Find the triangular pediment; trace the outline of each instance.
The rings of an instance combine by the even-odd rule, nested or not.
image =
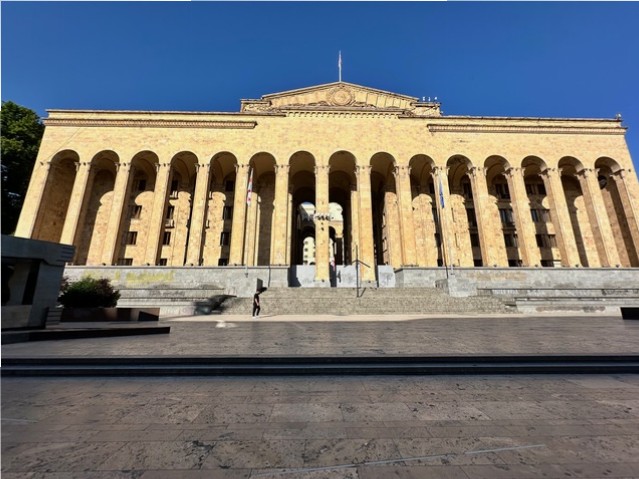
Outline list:
[[[418,98],[345,82],[333,82],[309,87],[265,95],[259,100],[242,100],[242,112],[260,111],[265,112],[272,112],[294,110],[349,110],[394,111],[410,113],[415,111],[420,104]]]

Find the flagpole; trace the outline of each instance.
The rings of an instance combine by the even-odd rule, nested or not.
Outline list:
[[[341,50],[339,51],[338,60],[338,74],[339,82],[342,82],[342,61]]]
[[[443,222],[443,215],[441,209],[441,203],[439,199],[440,198],[436,198],[436,202],[437,206],[436,210],[437,214],[437,219],[439,224],[440,234],[440,244],[442,248],[442,260],[445,268],[447,278],[448,276],[448,254],[446,246],[444,231]]]
[[[446,260],[444,262],[447,278],[448,276],[448,265],[450,265],[451,275],[454,275],[454,268],[450,250],[444,225],[445,216],[443,211],[445,206],[443,187],[441,176],[441,172],[439,172],[438,176],[439,186],[439,192],[437,200],[439,208],[437,209],[439,217],[441,237],[443,248],[443,256]]]
[[[244,217],[243,246],[242,256],[246,271],[245,272],[248,277],[248,262],[247,239],[247,230],[248,218],[250,210],[251,204],[252,187],[253,177],[253,168],[250,168],[249,173],[249,177],[247,187],[247,194],[245,199],[246,203],[246,209]]]

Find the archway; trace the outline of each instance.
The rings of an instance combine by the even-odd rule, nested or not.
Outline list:
[[[76,175],[76,167],[80,159],[78,154],[72,150],[65,150],[58,153],[51,159],[50,167],[32,235],[33,239],[55,242],[60,241]]]

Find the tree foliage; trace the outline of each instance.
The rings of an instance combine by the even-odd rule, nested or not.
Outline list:
[[[85,277],[75,282],[62,285],[62,293],[58,299],[61,304],[65,307],[75,307],[79,308],[98,307],[115,307],[120,296],[119,291],[115,290],[112,286],[109,279],[103,278],[98,279],[89,277]]]
[[[34,111],[10,101],[3,102],[0,113],[1,125],[1,167],[2,189],[1,195],[2,207],[2,234],[8,234],[14,233],[37,155],[44,128],[39,116]]]

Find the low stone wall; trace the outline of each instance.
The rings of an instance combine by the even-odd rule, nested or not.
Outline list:
[[[520,289],[616,289],[639,288],[639,268],[457,268],[452,273],[449,269],[448,274],[474,282],[478,289],[488,289],[505,292]],[[447,278],[447,271],[441,268],[403,268],[395,271],[397,287],[435,287],[437,281]]]
[[[257,267],[173,267],[151,266],[138,267],[134,266],[66,266],[64,273],[72,282],[86,276],[98,278],[109,278],[116,289],[139,288],[199,288],[204,287],[213,289],[218,288],[226,294],[242,297],[252,297],[259,279],[265,287],[288,287],[288,268],[263,266]]]

